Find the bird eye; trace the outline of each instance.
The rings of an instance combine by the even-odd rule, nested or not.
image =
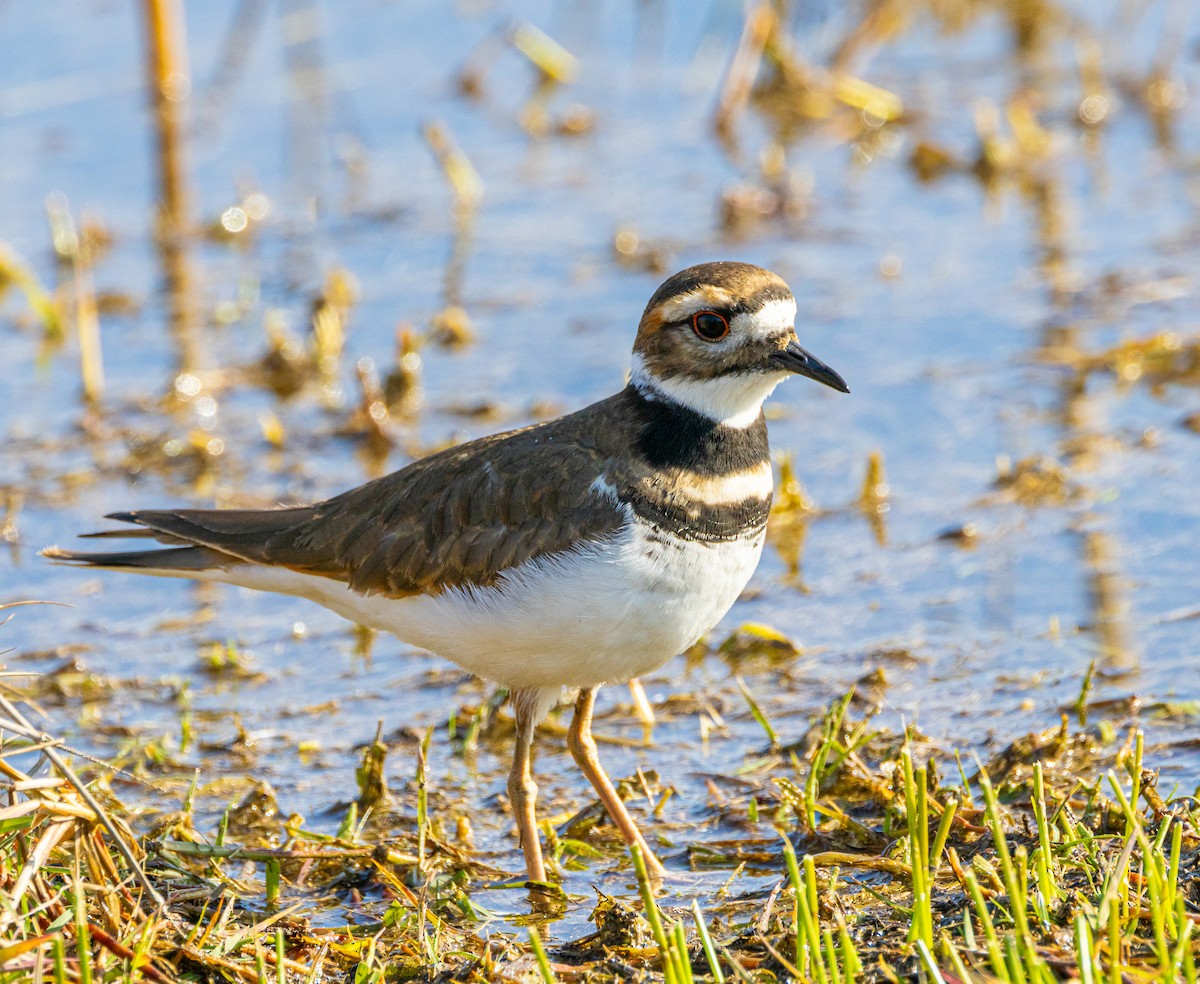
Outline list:
[[[727,319],[722,315],[709,311],[701,311],[692,316],[692,327],[695,334],[703,340],[711,342],[719,341],[727,336],[730,330]]]

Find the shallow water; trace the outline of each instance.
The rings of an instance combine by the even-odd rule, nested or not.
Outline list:
[[[0,601],[42,599],[72,606],[18,609],[2,631],[12,670],[55,668],[68,650],[93,675],[133,685],[48,704],[48,729],[102,755],[160,736],[183,764],[272,782],[283,809],[332,830],[356,792],[353,767],[379,721],[396,742],[387,766],[394,789],[412,782],[416,749],[399,732],[435,727],[429,776],[450,810],[470,809],[479,845],[510,871],[521,867],[501,804],[505,746],[484,744],[475,760],[460,756],[445,724],[460,706],[479,704],[489,689],[383,637],[364,656],[352,629],[332,615],[296,600],[51,567],[35,551],[96,528],[117,508],[313,500],[405,463],[411,453],[589,403],[622,385],[634,323],[653,288],[674,268],[723,256],[771,266],[794,286],[801,340],[849,380],[849,398],[796,380],[772,398],[771,437],[819,507],[803,542],[802,589],[770,547],[746,597],[711,635],[717,643],[743,621],[770,624],[804,648],[788,661],[678,658],[644,683],[653,701],[693,694],[719,710],[726,726],[701,743],[699,710],[661,708],[652,748],[603,748],[614,776],[651,768],[677,791],[662,815],[668,840],[719,838],[703,777],[749,768],[766,743],[733,680],[739,673],[785,740],[797,740],[831,700],[879,665],[888,674],[882,721],[914,723],[943,746],[977,752],[1055,723],[1096,659],[1095,701],[1115,701],[1114,724],[1141,723],[1167,786],[1200,784],[1194,703],[1200,700],[1200,466],[1196,369],[1157,383],[1063,366],[1165,331],[1197,346],[1196,270],[1200,268],[1200,25],[1184,4],[1150,4],[1134,23],[1115,5],[1073,13],[1022,57],[997,13],[945,33],[916,5],[907,31],[854,57],[849,70],[905,100],[905,121],[864,131],[846,112],[800,129],[785,158],[801,190],[795,215],[767,218],[734,237],[718,221],[722,192],[756,181],[773,127],[754,106],[741,113],[736,160],[711,135],[720,82],[741,28],[740,4],[631,4],[319,4],[244,5],[258,20],[241,46],[226,43],[235,3],[192,4],[187,15],[193,98],[188,158],[195,215],[208,227],[252,190],[267,196],[271,212],[247,234],[191,245],[203,323],[173,334],[150,222],[156,193],[151,120],[141,92],[141,29],[129,4],[8,5],[0,11],[1,237],[50,285],[58,278],[43,201],[51,192],[104,221],[114,243],[95,265],[96,289],[130,296],[133,313],[101,314],[107,392],[96,411],[83,409],[75,340],[50,351],[15,291],[4,299],[0,486],[19,495],[10,549],[0,554]],[[478,339],[460,349],[422,348],[423,409],[393,424],[398,443],[380,464],[342,431],[358,398],[355,364],[391,365],[398,323],[424,328],[444,306],[455,231],[448,184],[421,135],[426,121],[443,121],[483,182],[457,288]],[[359,289],[335,383],[282,400],[261,386],[216,378],[215,370],[254,363],[267,349],[264,321],[279,319],[304,336],[313,297],[332,268],[349,270]],[[554,118],[578,102],[595,114],[590,133],[533,140],[516,119],[534,83],[530,64],[503,48],[474,102],[457,94],[457,74],[486,36],[518,12],[578,56],[579,76],[549,101]],[[964,169],[921,183],[908,162],[919,140],[971,161],[980,151],[975,116],[1023,94],[1048,136],[1045,152],[987,183]],[[998,458],[1057,460],[1071,494],[1033,506],[997,490]],[[564,818],[588,800],[559,740],[544,738],[537,763],[549,814]],[[797,53],[823,64],[853,22],[818,5],[798,13],[790,30]],[[857,505],[869,453],[881,451],[889,494],[880,538]],[[1160,62],[1183,103],[1157,129],[1139,94]],[[1097,127],[1078,122],[1091,37],[1109,113]],[[666,257],[658,273],[616,260],[612,240],[629,228]],[[212,642],[235,642],[259,677],[205,673],[203,652]],[[605,735],[641,736],[622,686],[601,694]],[[623,891],[627,871],[601,861],[568,878],[571,892]],[[179,752],[179,686],[187,685],[197,741]],[[224,443],[220,456],[163,455],[194,435]],[[680,894],[711,892],[729,873],[685,875]],[[259,419],[272,412],[284,427],[282,449],[266,442]],[[162,795],[131,786],[120,795],[163,808]],[[499,910],[522,911],[520,893],[497,893]],[[968,544],[941,535],[965,525],[977,532]],[[580,930],[586,905],[555,930]],[[287,37],[309,15],[311,40]]]

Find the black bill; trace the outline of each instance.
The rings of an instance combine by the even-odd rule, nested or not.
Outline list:
[[[806,376],[844,393],[849,393],[849,387],[838,373],[805,350],[794,340],[783,350],[775,352],[770,358],[782,367],[792,372]]]

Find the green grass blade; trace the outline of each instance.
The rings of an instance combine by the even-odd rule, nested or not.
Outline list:
[[[631,844],[629,850],[634,866],[639,889],[643,902],[646,917],[660,953],[665,984],[682,984],[677,979],[666,934],[658,907],[655,900],[644,857],[639,844]]]
[[[544,984],[557,984],[557,979],[551,967],[539,933],[535,926],[528,926],[528,932],[529,940]]]
[[[720,966],[716,951],[698,902],[693,899],[692,906],[693,916],[699,938],[707,960],[710,971],[716,984],[724,984],[725,978]]]

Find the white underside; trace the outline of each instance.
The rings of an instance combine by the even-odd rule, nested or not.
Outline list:
[[[450,589],[437,595],[396,599],[358,594],[339,581],[280,568],[246,564],[223,570],[180,572],[184,576],[308,598],[360,624],[391,633],[405,642],[448,658],[472,673],[510,688],[592,687],[649,673],[699,640],[731,608],[758,564],[765,534],[744,541],[707,543],[663,537],[636,519],[613,538],[573,551],[533,561],[509,571],[495,588]]]

